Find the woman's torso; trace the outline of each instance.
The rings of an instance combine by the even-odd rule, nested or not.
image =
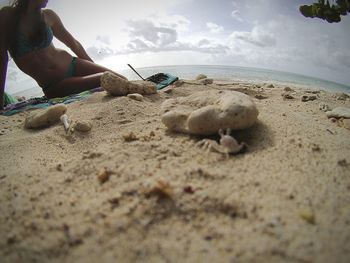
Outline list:
[[[37,81],[38,84],[42,87],[46,86],[54,82],[56,82],[62,79],[73,57],[67,52],[63,50],[55,48],[55,47],[51,41],[51,39],[42,46],[39,45],[28,48],[30,34],[34,31],[30,28],[31,22],[26,16],[22,16],[19,21],[18,28],[16,33],[15,43],[19,44],[23,46],[23,40],[28,49],[24,52],[21,51],[17,53],[24,53],[14,57],[14,61],[20,70],[27,74]],[[43,11],[43,15],[47,28],[46,30],[52,30],[52,21],[50,21],[50,17]],[[22,41],[21,44],[17,41]]]

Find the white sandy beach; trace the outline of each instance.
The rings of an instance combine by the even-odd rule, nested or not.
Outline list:
[[[350,108],[350,98],[338,99],[340,95],[321,91],[310,91],[290,86],[291,91],[285,91],[286,86],[225,82],[216,81],[210,85],[199,85],[194,81],[186,81],[181,87],[172,86],[154,95],[146,96],[142,102],[123,97],[112,97],[103,92],[94,94],[86,100],[69,104],[67,114],[73,120],[83,120],[92,122],[92,130],[88,133],[75,133],[67,135],[61,123],[39,130],[27,130],[22,127],[27,112],[9,117],[0,116],[0,165],[0,262],[325,262],[349,262],[350,253],[350,125],[347,119],[329,119],[319,106],[326,103],[330,108],[341,107]],[[238,90],[251,96],[259,111],[258,122],[249,129],[233,132],[235,139],[248,145],[246,151],[228,158],[219,153],[206,151],[194,145],[204,137],[171,132],[162,124],[159,113],[161,103],[167,99],[186,96],[205,89]],[[304,102],[300,99],[303,95],[316,96],[316,100]]]

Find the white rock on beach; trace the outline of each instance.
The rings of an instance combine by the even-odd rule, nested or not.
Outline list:
[[[226,91],[211,90],[195,93],[189,96],[166,100],[161,106],[162,122],[166,125],[169,130],[200,135],[205,135],[216,134],[221,129],[225,129],[229,128],[233,130],[244,129],[253,125],[257,119],[258,111],[253,101],[248,95],[235,91]]]
[[[102,76],[101,77],[101,87],[107,91],[110,95],[115,96],[125,96],[128,94],[138,93],[139,94],[148,95],[157,93],[157,89],[155,84],[149,81],[145,81],[140,83],[130,81],[123,79],[120,77],[111,72],[104,72]]]
[[[326,112],[328,118],[341,118],[350,119],[350,108],[342,107],[338,107],[336,108],[335,108],[331,111]]]
[[[198,81],[199,83],[205,85],[209,84],[213,84],[214,80],[209,78],[204,78],[206,79],[202,79]]]
[[[214,82],[213,79],[209,78],[205,75],[204,74],[200,74],[196,77],[196,81],[199,83],[204,85],[211,84]]]
[[[34,129],[47,127],[59,121],[61,116],[66,113],[67,109],[66,105],[62,104],[58,104],[45,109],[38,112],[31,112],[29,116],[26,117],[24,127],[28,129]]]
[[[135,93],[131,94],[128,94],[127,97],[134,100],[139,101],[143,101],[143,97],[144,98],[141,94]]]
[[[199,80],[206,79],[207,77],[207,76],[203,74],[199,74],[196,78],[197,82]]]

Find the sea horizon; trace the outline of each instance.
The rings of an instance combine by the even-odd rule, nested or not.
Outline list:
[[[222,65],[169,65],[165,66],[135,67],[136,71],[144,78],[148,77],[159,72],[168,73],[183,79],[188,80],[195,79],[197,75],[202,74],[206,75],[210,78],[222,81],[226,81],[249,82],[299,86],[303,88],[318,89],[323,89],[332,92],[341,92],[350,93],[350,86],[341,83],[295,73],[261,68],[234,66]],[[9,92],[11,94],[15,96],[23,96],[27,98],[44,96],[44,94],[39,86],[33,86],[35,87],[26,88],[13,93]],[[125,76],[130,80],[138,80],[141,78],[130,69],[117,70],[117,72]]]

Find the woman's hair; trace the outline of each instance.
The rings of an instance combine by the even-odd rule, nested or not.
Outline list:
[[[29,2],[32,0],[14,0],[12,4],[12,8],[14,9],[11,26],[9,46],[10,54],[14,47],[15,47],[15,43],[17,35],[19,30],[19,26],[21,17],[28,8]],[[45,32],[46,28],[46,24],[43,16],[39,9],[38,11],[39,11],[34,22],[34,26],[33,33],[30,37],[29,35],[29,40],[33,45],[37,45],[41,43],[44,39],[46,36]]]

